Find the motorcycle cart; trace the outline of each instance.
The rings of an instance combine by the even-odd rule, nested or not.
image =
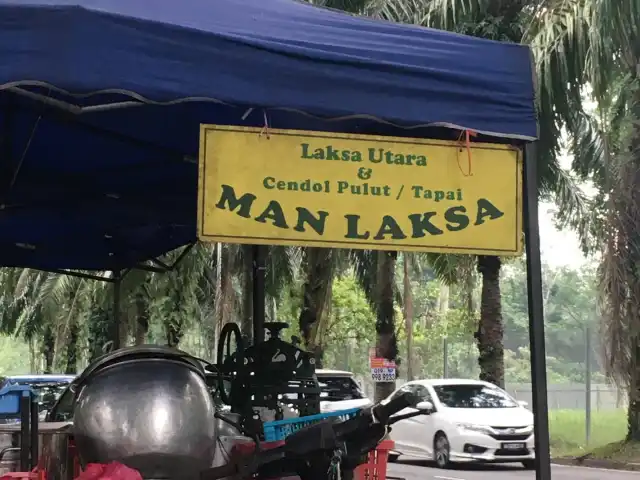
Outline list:
[[[315,424],[342,425],[363,416],[357,409],[322,414],[319,410],[320,390],[311,355],[280,338],[281,331],[289,326],[285,323],[266,323],[269,339],[245,348],[238,326],[230,322],[222,330],[218,345],[217,362],[212,364],[176,349],[153,345],[124,348],[107,354],[90,364],[69,387],[73,396],[72,415],[69,422],[38,422],[37,416],[29,414],[30,422],[7,426],[13,437],[13,456],[21,452],[22,463],[13,476],[46,480],[73,480],[91,463],[105,464],[115,461],[136,469],[145,480],[200,479],[209,472],[234,465],[239,469],[228,476],[235,478],[281,478],[287,470],[284,452],[274,464],[272,477],[267,467],[262,473],[251,472],[246,459],[257,458],[264,452],[284,451],[290,437],[302,435]],[[390,441],[379,442],[383,435],[353,460],[353,475],[359,479],[385,480],[387,452],[394,447]],[[21,438],[31,439],[22,443]]]

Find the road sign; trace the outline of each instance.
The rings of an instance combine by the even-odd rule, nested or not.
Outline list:
[[[384,358],[378,358],[374,356],[370,356],[370,365],[372,380],[377,383],[386,382],[394,382],[396,378],[396,366],[395,362]]]
[[[372,380],[377,383],[395,382],[396,376],[396,367],[372,367],[371,372]]]

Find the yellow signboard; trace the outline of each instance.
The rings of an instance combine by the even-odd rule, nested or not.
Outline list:
[[[201,129],[198,219],[198,232],[200,240],[237,243],[314,246],[340,248],[399,250],[503,255],[520,255],[522,250],[522,185],[522,167],[520,151],[512,146],[474,143],[468,147],[460,142],[331,133],[203,125]]]

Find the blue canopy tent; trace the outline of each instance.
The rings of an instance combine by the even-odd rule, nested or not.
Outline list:
[[[212,123],[329,131],[373,133],[385,135],[454,138],[465,128],[497,141],[525,144],[537,139],[533,75],[528,47],[494,42],[428,29],[356,17],[287,0],[0,0],[0,173],[0,265],[45,269],[122,270],[196,240],[197,159],[199,123]],[[530,151],[525,163],[528,186],[527,257],[529,261],[534,390],[541,393],[533,405],[538,409],[536,439],[545,478],[549,478],[545,379],[535,167]]]
[[[49,269],[63,268],[114,270],[145,260],[195,240],[198,132],[200,123],[263,126],[265,111],[270,125],[278,128],[353,131],[398,135],[433,136],[429,126],[469,129],[496,137],[522,141],[534,140],[537,134],[530,52],[526,47],[482,40],[428,29],[359,18],[287,0],[155,0],[109,0],[0,0],[0,84],[3,115],[0,119],[3,150],[0,229],[0,264]]]

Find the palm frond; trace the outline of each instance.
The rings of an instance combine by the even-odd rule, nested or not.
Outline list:
[[[355,276],[365,295],[370,305],[374,308],[377,300],[375,295],[377,282],[378,258],[377,252],[368,250],[351,250],[349,253],[350,262],[353,266]]]
[[[310,3],[320,7],[323,7],[350,13],[362,13],[367,5],[368,0],[308,0]]]
[[[466,255],[457,255],[433,253],[420,254],[425,262],[432,270],[438,279],[447,285],[452,285],[456,284],[463,278],[461,269],[465,263]]]

